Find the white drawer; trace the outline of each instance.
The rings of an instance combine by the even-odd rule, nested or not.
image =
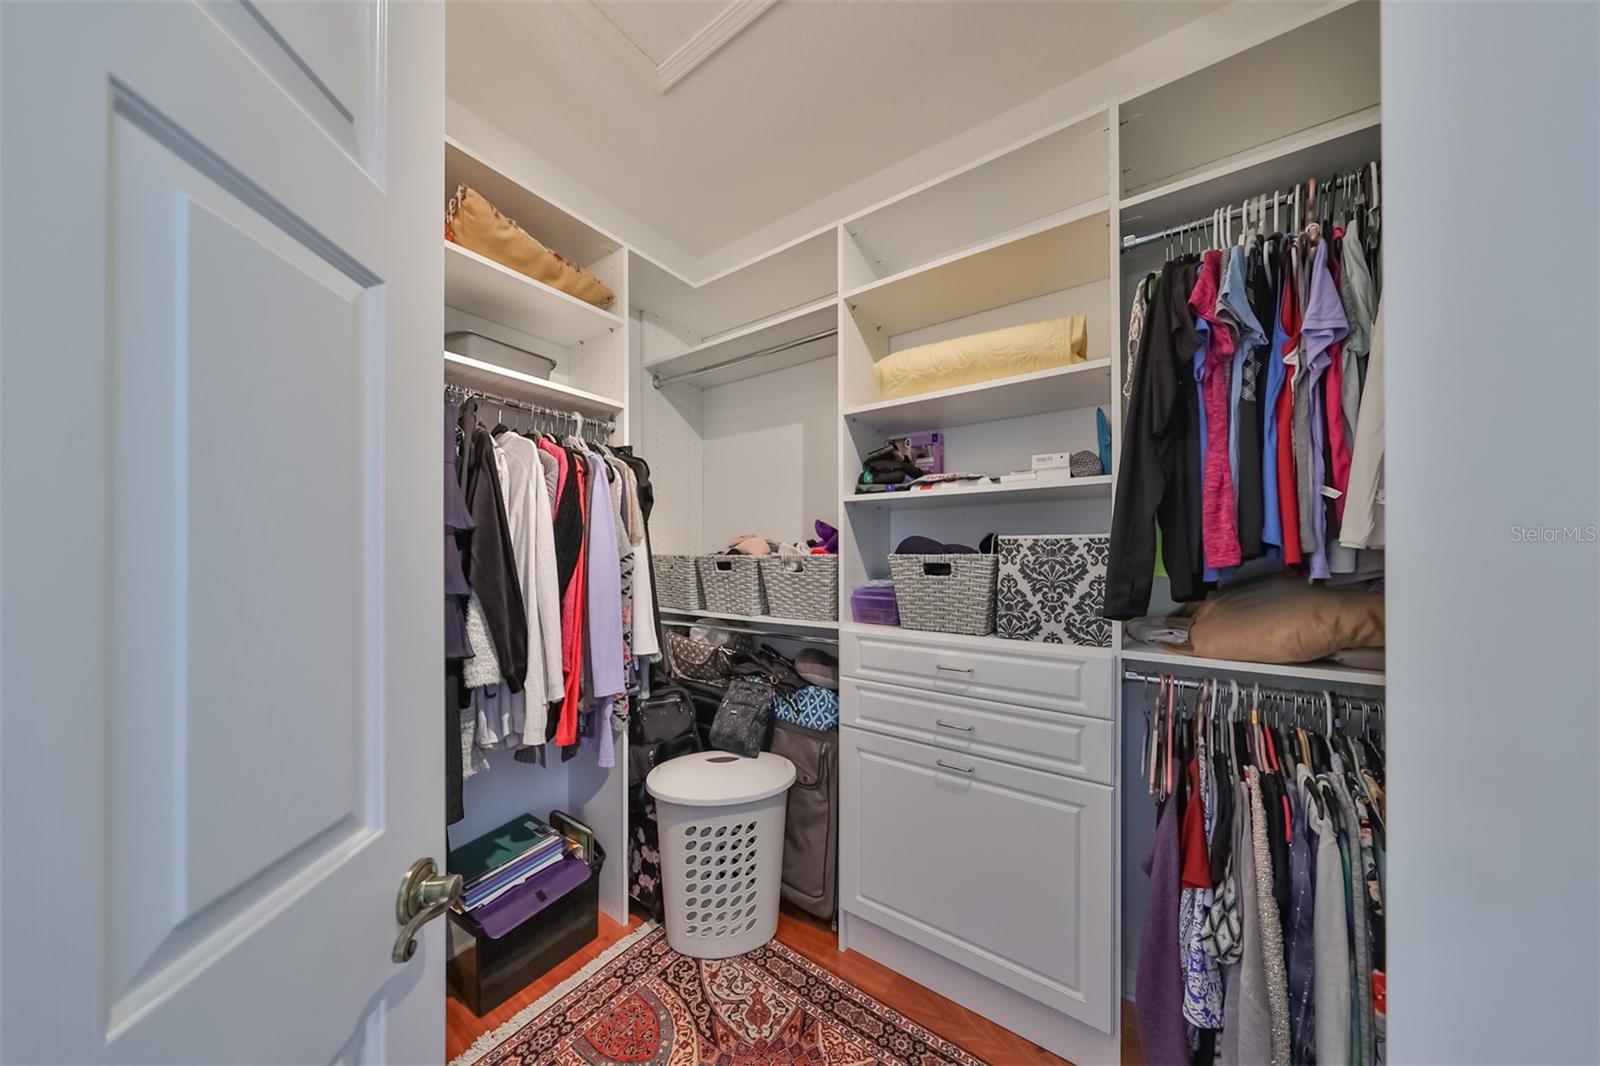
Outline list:
[[[1080,649],[913,631],[882,626],[883,633],[853,627],[841,633],[842,674],[852,678],[909,685],[938,692],[1068,712],[1089,717],[1113,718],[1115,663],[1109,650]]]
[[[1112,1029],[1114,900],[1114,799],[1110,788],[845,726],[842,730],[841,908],[1104,1032]]]
[[[1114,730],[1111,720],[1012,704],[1006,704],[845,677],[840,688],[842,723],[1040,769],[1087,778],[1108,785],[1112,783]]]

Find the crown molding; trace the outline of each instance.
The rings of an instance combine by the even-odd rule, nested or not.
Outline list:
[[[591,0],[560,5],[612,51],[633,71],[662,94],[704,63],[773,5],[778,0],[734,0],[720,11],[661,63],[655,63]]]

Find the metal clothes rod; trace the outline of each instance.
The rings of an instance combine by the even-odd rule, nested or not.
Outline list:
[[[1285,205],[1291,205],[1295,202],[1294,189],[1306,183],[1301,182],[1288,193],[1276,193],[1272,196],[1262,195],[1250,198],[1244,203],[1218,210],[1214,216],[1208,215],[1153,234],[1137,237],[1124,237],[1120,249],[1125,250],[1172,237],[1197,229],[1208,228],[1219,222],[1225,222],[1235,217],[1242,218],[1246,209],[1254,211]],[[1330,188],[1347,190],[1361,181],[1369,164],[1359,170],[1339,175],[1331,182],[1325,182],[1317,186],[1316,198],[1320,201],[1324,195],[1323,190]]]
[[[748,360],[779,353],[822,339],[837,336],[838,330],[834,327],[799,338],[740,355],[702,368],[673,375],[664,378],[657,375],[652,376],[652,384],[657,389],[673,382],[683,380],[733,366]]]
[[[1325,687],[1314,689],[1287,689],[1274,686],[1260,686],[1260,692],[1273,700],[1309,700],[1320,704]],[[1200,688],[1201,680],[1130,670],[1124,670],[1123,681],[1144,682],[1162,682],[1170,679],[1179,688],[1192,690]],[[1375,708],[1380,715],[1384,711],[1385,701],[1383,697],[1370,697],[1354,696],[1347,693],[1330,693],[1335,703],[1350,707],[1366,706],[1369,710]],[[1241,693],[1255,690],[1255,683],[1239,681]],[[1214,679],[1224,685],[1235,678]]]
[[[1123,238],[1121,248],[1125,250],[1162,240],[1198,229],[1211,227],[1215,221],[1224,221],[1236,217],[1242,218],[1244,211],[1242,206],[1233,206],[1226,209],[1226,215],[1222,210],[1218,211],[1216,217],[1209,215],[1145,236]],[[1293,203],[1293,195],[1280,194],[1259,201],[1262,208],[1270,208],[1280,205]],[[1249,203],[1252,210],[1256,209],[1257,201],[1253,199]]]
[[[444,386],[446,392],[461,398],[475,398],[487,400],[498,406],[510,407],[536,414],[567,420],[581,420],[583,427],[595,426],[604,428],[608,436],[615,430],[615,420],[597,418],[575,410],[559,410],[522,400],[500,396],[477,388],[448,383]]]
[[[662,618],[662,625],[680,628],[691,628],[697,625],[703,625],[707,627],[768,638],[828,645],[838,645],[838,637],[826,637],[803,634],[792,634],[771,629],[759,629],[728,624],[719,619],[670,619]]]

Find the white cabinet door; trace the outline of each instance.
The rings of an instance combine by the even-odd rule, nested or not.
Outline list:
[[[1105,1032],[1112,1030],[1114,886],[1113,854],[1114,806],[1111,788],[847,727],[842,729],[841,908]]]
[[[442,18],[437,7],[366,0],[327,4],[215,3],[0,4],[4,240],[0,436],[3,692],[0,1060],[11,1062],[437,1062],[442,1058],[443,930],[435,921],[406,965],[392,963],[399,879],[414,859],[442,856],[441,382]]]

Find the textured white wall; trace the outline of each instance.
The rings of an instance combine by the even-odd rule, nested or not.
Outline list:
[[[1388,362],[1389,654],[1389,945],[1391,1063],[1600,1062],[1600,852],[1597,848],[1600,662],[1600,546],[1590,540],[1531,541],[1518,527],[1588,527],[1600,523],[1596,299],[1600,292],[1600,103],[1600,5],[1391,3],[1383,7],[1384,208]]]

